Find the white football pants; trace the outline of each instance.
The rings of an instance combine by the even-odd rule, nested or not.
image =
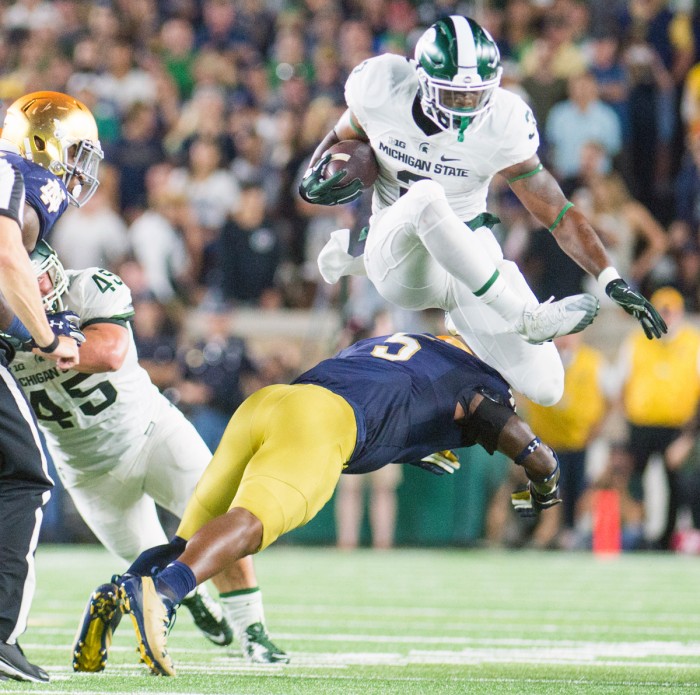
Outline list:
[[[117,458],[111,470],[94,474],[84,471],[77,471],[60,464],[60,453],[54,457],[60,477],[82,517],[101,543],[112,553],[130,563],[145,549],[168,542],[157,515],[156,503],[180,518],[199,478],[211,459],[211,453],[193,426],[180,411],[163,398],[151,432],[141,450],[136,455],[132,466],[125,466]]]
[[[472,231],[455,216],[445,225],[435,224],[435,209],[444,217],[445,202],[443,188],[433,182],[416,183],[395,203],[372,217],[363,257],[367,274],[383,298],[406,309],[419,310],[436,307],[445,310],[464,339],[479,358],[500,372],[513,388],[541,405],[553,405],[562,397],[564,385],[564,369],[556,347],[550,342],[538,345],[529,344],[495,311],[445,269],[426,248],[424,231],[420,227],[430,220],[430,245],[443,253],[452,250],[455,256],[464,255],[466,246],[471,266],[495,266],[509,287],[529,302],[537,304],[536,298],[516,264],[504,260],[500,246],[490,230],[485,227]],[[482,279],[478,279],[473,286],[479,287]]]

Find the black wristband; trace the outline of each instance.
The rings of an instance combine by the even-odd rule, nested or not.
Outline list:
[[[39,350],[44,353],[49,354],[54,352],[58,348],[59,344],[59,336],[55,335],[53,341],[48,345],[44,347],[38,346]]]

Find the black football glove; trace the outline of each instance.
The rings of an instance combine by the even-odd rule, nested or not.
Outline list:
[[[310,203],[331,206],[350,202],[358,198],[363,193],[363,185],[360,179],[356,178],[348,183],[341,186],[335,186],[346,176],[347,170],[344,168],[325,180],[324,175],[325,167],[330,160],[331,154],[326,154],[312,168],[307,171],[299,186],[299,193],[304,200]]]
[[[460,463],[458,458],[450,449],[445,451],[437,452],[424,457],[419,461],[411,462],[411,465],[414,465],[436,475],[453,474],[460,468]]]
[[[607,295],[628,313],[639,321],[648,339],[659,338],[668,331],[667,326],[664,320],[650,302],[643,297],[640,293],[634,290],[622,279],[618,278],[608,283],[605,289]]]
[[[21,226],[23,222],[23,215],[25,200],[25,189],[23,177],[20,171],[11,164],[5,158],[0,158],[0,215],[9,217],[15,221]]]
[[[63,311],[54,313],[47,313],[47,319],[52,330],[56,336],[67,336],[73,338],[79,346],[87,339],[79,327],[80,318],[75,312],[69,311]]]

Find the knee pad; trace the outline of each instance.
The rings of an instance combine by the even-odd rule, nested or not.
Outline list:
[[[446,213],[451,212],[444,189],[439,183],[431,180],[422,180],[414,183],[402,197],[401,201],[408,206],[414,217],[415,223],[419,230],[424,227],[431,227],[439,224]]]
[[[547,375],[547,378],[539,380],[534,386],[533,392],[523,392],[526,396],[535,402],[543,406],[548,407],[554,405],[560,401],[564,392],[564,379],[559,377],[557,374]]]
[[[508,375],[507,379],[513,388],[535,403],[547,407],[554,405],[562,398],[564,392],[565,376],[563,365],[557,355],[557,361],[552,360],[545,365],[539,364],[529,369],[519,369],[517,373]]]
[[[427,179],[414,182],[409,188],[402,198],[410,200],[415,203],[422,203],[423,206],[431,202],[438,200],[446,200],[446,195],[443,186],[435,181]]]

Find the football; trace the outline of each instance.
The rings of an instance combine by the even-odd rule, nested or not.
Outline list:
[[[330,147],[323,155],[330,154],[331,158],[325,168],[324,172],[326,179],[339,171],[345,169],[347,173],[336,186],[343,186],[358,178],[362,183],[364,188],[368,188],[373,185],[378,175],[378,165],[370,144],[357,140],[352,139],[341,141]]]

